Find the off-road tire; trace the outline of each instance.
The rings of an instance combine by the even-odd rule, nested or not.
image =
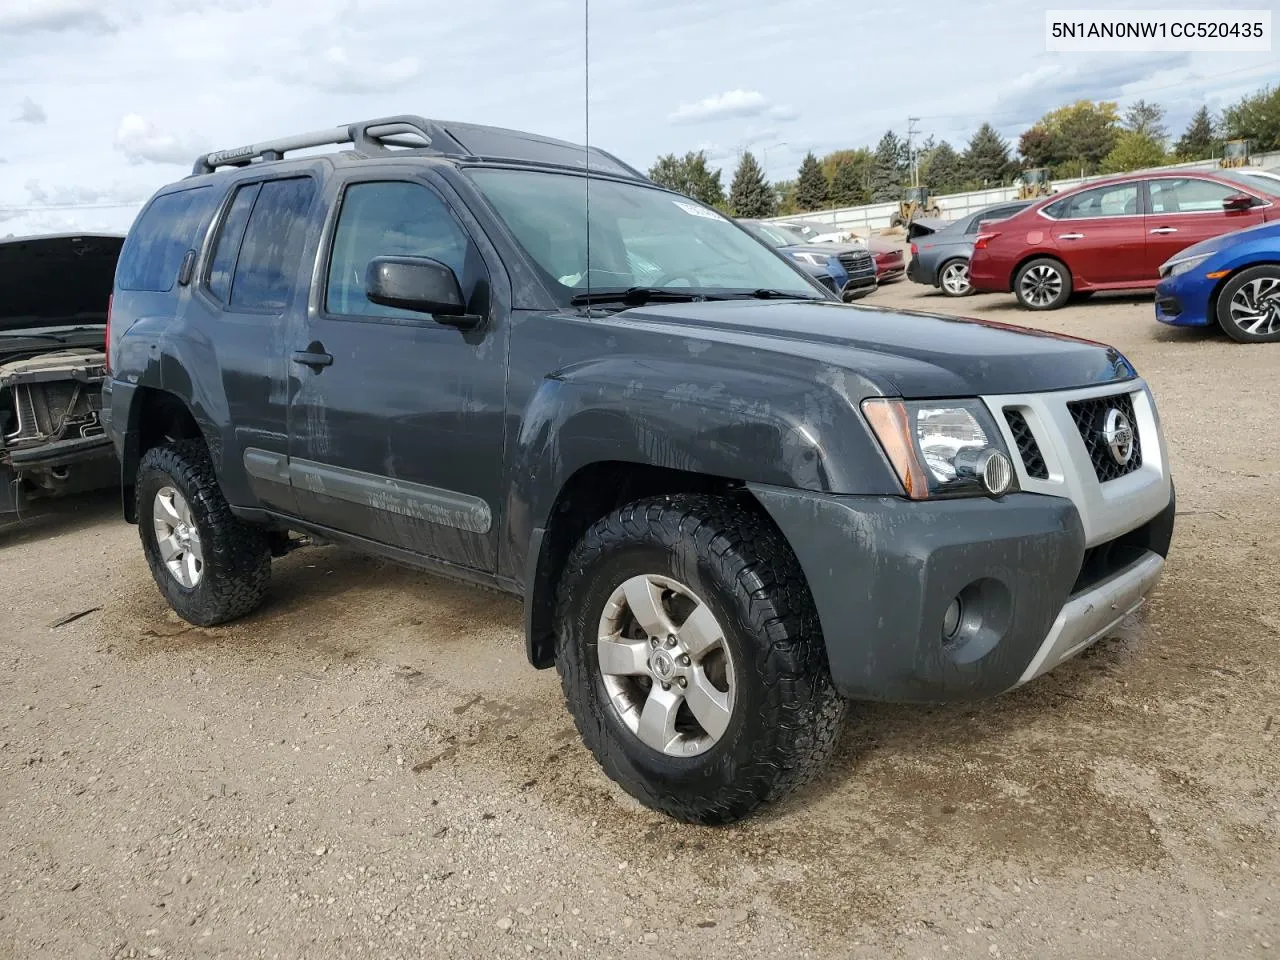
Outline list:
[[[1073,282],[1069,268],[1062,262],[1051,257],[1040,257],[1027,262],[1018,270],[1013,283],[1013,291],[1020,305],[1027,310],[1040,311],[1059,309],[1069,301],[1072,295]],[[1051,271],[1056,274],[1058,286],[1056,294],[1047,300],[1041,301],[1032,298],[1024,288],[1024,280],[1036,271]]]
[[[568,559],[558,592],[556,661],[566,702],[582,738],[608,775],[643,804],[685,822],[719,825],[738,820],[803,784],[821,769],[836,744],[847,704],[832,685],[823,638],[811,594],[793,552],[769,519],[745,504],[707,495],[681,495],[634,501],[600,520],[587,531]],[[722,627],[736,670],[737,697],[728,729],[704,754],[675,758],[646,746],[622,721],[606,695],[595,649],[601,610],[612,592],[625,580],[642,572],[671,577],[689,586],[712,608]]]
[[[181,618],[197,626],[213,626],[244,616],[260,605],[269,585],[271,558],[266,532],[233,516],[220,488],[207,450],[201,442],[188,440],[151,448],[140,460],[135,488],[139,532],[147,562],[163,597]],[[203,547],[204,565],[199,582],[192,588],[183,587],[167,569],[160,555],[152,515],[152,505],[157,492],[167,485],[176,488],[189,503]]]
[[[1231,302],[1241,288],[1255,280],[1280,280],[1280,267],[1273,264],[1263,264],[1242,270],[1228,279],[1217,299],[1215,307],[1216,320],[1225,333],[1237,342],[1248,344],[1280,341],[1280,329],[1275,329],[1268,332],[1254,333],[1244,329],[1231,316]]]

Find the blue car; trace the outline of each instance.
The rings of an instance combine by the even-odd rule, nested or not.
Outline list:
[[[1270,222],[1205,240],[1183,250],[1160,267],[1160,281],[1156,289],[1156,318],[1161,322],[1175,325],[1204,326],[1216,323],[1232,338],[1241,343],[1280,342],[1280,222]]]

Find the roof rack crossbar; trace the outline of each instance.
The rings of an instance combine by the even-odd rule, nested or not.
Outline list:
[[[212,152],[199,157],[193,167],[193,175],[208,174],[222,166],[243,166],[255,160],[281,160],[287,152],[328,145],[353,144],[358,152],[367,153],[387,152],[387,146],[416,147],[430,147],[432,142],[431,124],[422,117],[403,115],[375,119],[277,139],[256,144]]]

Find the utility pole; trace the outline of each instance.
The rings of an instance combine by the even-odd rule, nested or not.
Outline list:
[[[918,187],[918,169],[916,153],[914,143],[915,134],[919,132],[916,126],[920,118],[908,116],[907,143],[912,187]]]

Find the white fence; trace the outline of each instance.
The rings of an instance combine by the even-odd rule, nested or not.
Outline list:
[[[889,227],[892,215],[900,208],[897,202],[888,202],[854,207],[817,211],[773,218],[778,221],[793,221],[799,219],[812,223],[830,223],[836,229],[865,235]],[[955,219],[995,203],[1016,199],[1018,188],[1015,184],[1007,187],[999,187],[951,195],[934,197],[944,218]],[[1219,168],[1216,159],[1169,165],[1152,169],[1167,170],[1211,170]],[[1052,181],[1052,186],[1057,190],[1065,190],[1099,178],[1104,175],[1091,176]],[[1280,152],[1253,155],[1252,165],[1266,167],[1280,165]]]

